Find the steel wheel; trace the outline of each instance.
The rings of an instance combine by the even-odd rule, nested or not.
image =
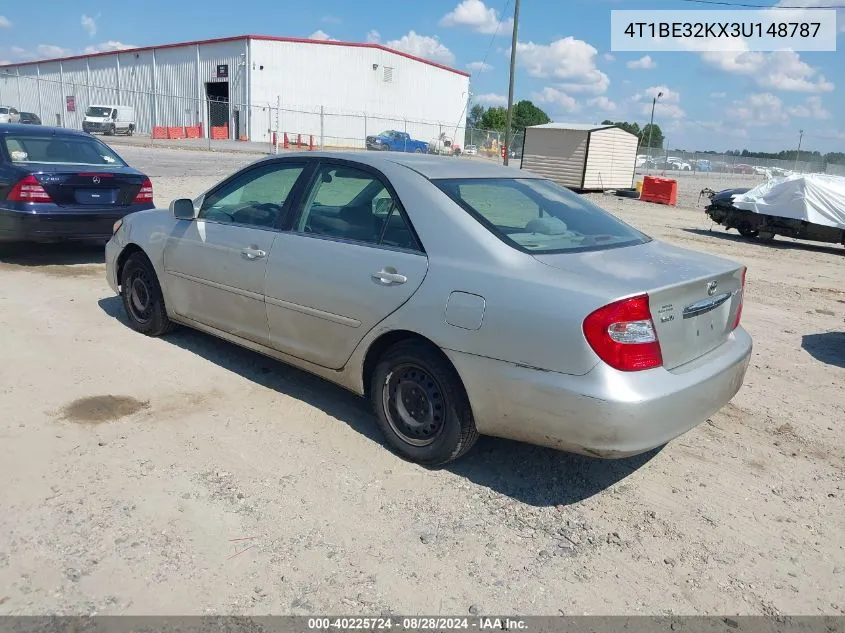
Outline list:
[[[151,279],[149,277],[146,270],[139,268],[133,270],[129,279],[129,283],[126,288],[127,298],[126,304],[130,312],[130,316],[140,324],[145,324],[149,323],[153,315],[153,300]]]
[[[434,377],[418,366],[410,364],[398,366],[387,376],[382,389],[383,406],[390,427],[403,441],[413,446],[422,447],[432,444],[443,430],[445,416],[442,389]]]

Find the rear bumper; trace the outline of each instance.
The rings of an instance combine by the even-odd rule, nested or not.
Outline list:
[[[129,214],[153,206],[135,206],[118,211],[112,210],[87,210],[83,212],[74,212],[60,211],[56,212],[44,211],[35,213],[15,210],[0,209],[0,241],[46,242],[72,240],[98,240],[107,239],[112,235],[113,223]]]
[[[730,401],[742,386],[752,351],[752,340],[745,330],[738,328],[723,345],[695,361],[670,372],[661,368],[639,372],[619,372],[602,363],[583,376],[565,375],[446,350],[464,382],[479,433],[506,438],[602,458],[621,458],[645,452],[661,446],[700,424]]]

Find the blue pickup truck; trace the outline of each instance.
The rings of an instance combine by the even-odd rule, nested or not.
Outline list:
[[[385,151],[394,151],[416,153],[428,153],[428,143],[426,142],[412,139],[408,133],[391,130],[386,130],[377,135],[366,137],[366,147],[368,150]]]

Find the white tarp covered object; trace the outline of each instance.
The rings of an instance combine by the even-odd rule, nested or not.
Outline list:
[[[803,220],[811,223],[845,230],[845,177],[826,174],[797,174],[782,178],[769,180],[743,194],[733,195],[732,202],[736,208],[761,214]]]

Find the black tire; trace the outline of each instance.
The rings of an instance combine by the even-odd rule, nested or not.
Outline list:
[[[752,239],[758,236],[759,232],[758,230],[752,228],[751,224],[747,221],[743,221],[736,227],[741,236],[746,237],[744,238]]]
[[[127,131],[127,136],[132,136],[134,133],[134,125],[129,125]]]
[[[402,457],[425,466],[440,466],[458,459],[474,445],[479,437],[466,394],[458,374],[448,361],[434,348],[418,341],[401,341],[383,353],[371,376],[370,395],[379,425],[389,446]]]
[[[760,231],[757,236],[757,240],[763,243],[770,243],[774,241],[776,233],[769,231]]]
[[[107,133],[109,136],[113,136],[116,135],[116,127],[113,123],[109,128]]]
[[[167,316],[163,295],[154,269],[148,258],[142,252],[137,252],[130,255],[123,268],[120,281],[123,306],[131,328],[143,334],[154,337],[163,335],[173,330],[175,325]]]
[[[423,150],[421,148],[417,148],[413,151],[416,153],[423,153]]]

